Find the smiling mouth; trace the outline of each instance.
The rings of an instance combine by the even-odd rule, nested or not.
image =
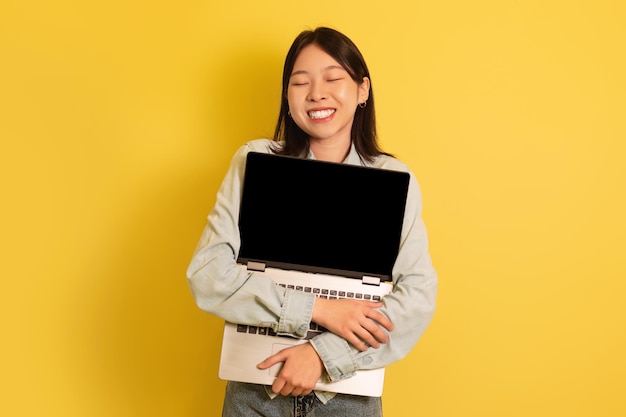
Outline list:
[[[334,113],[336,111],[333,109],[324,109],[326,110],[310,111],[308,113],[309,117],[313,119],[323,119],[328,117]]]

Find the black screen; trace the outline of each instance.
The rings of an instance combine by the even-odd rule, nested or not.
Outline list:
[[[247,159],[239,222],[241,243],[239,262],[251,260],[266,262],[266,266],[286,267],[311,272],[331,272],[359,278],[364,274],[389,279],[398,252],[409,179],[409,173],[250,152]]]

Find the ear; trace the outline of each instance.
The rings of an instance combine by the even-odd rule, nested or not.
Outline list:
[[[362,103],[367,101],[369,97],[370,87],[370,81],[368,77],[363,77],[363,81],[359,84],[358,89],[358,103]]]

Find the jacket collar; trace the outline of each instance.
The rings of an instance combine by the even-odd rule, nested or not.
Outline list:
[[[367,165],[360,157],[353,143],[351,143],[350,151],[342,163],[352,165],[356,165],[365,166]],[[307,159],[311,159],[316,160],[315,156],[309,148],[307,156]]]

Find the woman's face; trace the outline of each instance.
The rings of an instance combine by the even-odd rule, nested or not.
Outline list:
[[[369,79],[365,78],[363,82],[359,84],[351,78],[349,74],[338,62],[314,43],[302,49],[295,62],[288,86],[287,95],[291,116],[297,125],[309,135],[309,140],[322,142],[339,141],[345,141],[350,142],[350,134],[355,112],[358,104],[366,101],[369,96]]]

